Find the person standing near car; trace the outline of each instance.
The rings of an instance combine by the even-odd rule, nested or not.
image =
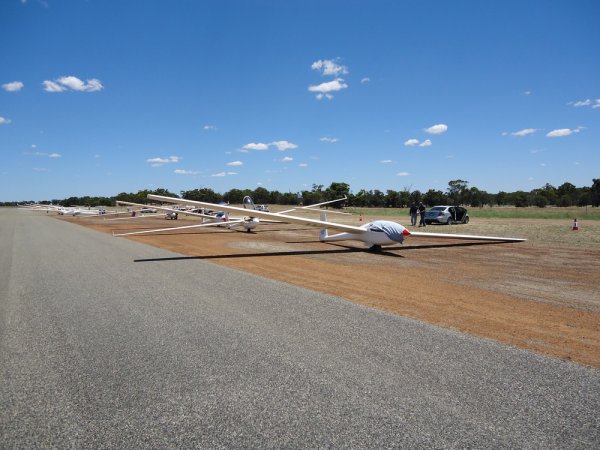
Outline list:
[[[414,226],[416,225],[417,221],[418,210],[417,207],[414,202],[411,204],[409,212],[411,220],[411,225]]]
[[[423,226],[424,227],[426,226],[425,219],[425,213],[426,209],[422,202],[419,203],[418,211],[420,215],[420,218],[419,227]]]

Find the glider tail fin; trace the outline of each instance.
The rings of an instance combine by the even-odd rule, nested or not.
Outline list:
[[[325,241],[327,239],[328,235],[328,230],[325,228],[321,228],[320,230],[320,234],[319,238],[321,241]],[[325,211],[321,211],[320,216],[320,220],[324,222],[328,221],[327,220],[327,215]]]

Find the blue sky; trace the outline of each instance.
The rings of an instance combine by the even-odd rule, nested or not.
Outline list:
[[[549,183],[557,186],[567,181],[581,188],[600,175],[600,1],[500,1],[212,0],[85,0],[3,0],[0,4],[0,174],[0,201],[52,199],[86,195],[107,196],[161,187],[177,192],[205,186],[222,193],[236,187],[297,192],[336,181],[349,183],[352,190],[446,190],[449,180],[462,179],[487,192],[530,190]]]

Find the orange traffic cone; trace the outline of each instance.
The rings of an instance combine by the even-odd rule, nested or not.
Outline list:
[[[578,231],[579,229],[577,219],[575,218],[573,222],[572,230],[574,231]]]

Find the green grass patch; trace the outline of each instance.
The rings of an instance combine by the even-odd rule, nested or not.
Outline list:
[[[548,207],[544,208],[532,207],[519,208],[515,207],[496,207],[468,208],[468,213],[471,218],[492,218],[515,219],[559,219],[600,220],[600,208],[588,206],[589,207]],[[408,208],[346,208],[345,211],[357,215],[362,214],[370,216],[384,217],[409,218]]]

